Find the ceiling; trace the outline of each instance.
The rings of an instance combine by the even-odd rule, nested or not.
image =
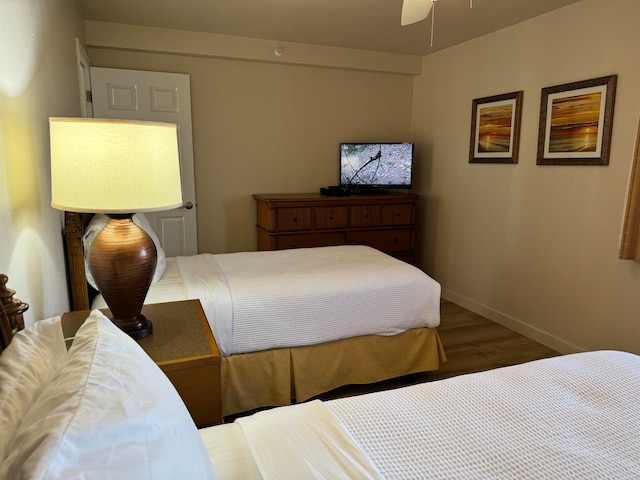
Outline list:
[[[581,0],[474,0],[470,9],[470,0],[438,0],[435,6],[433,43],[431,47],[431,15],[421,22],[402,27],[400,23],[402,0],[78,0],[85,18],[91,20],[223,34],[272,40],[276,43],[292,42],[417,55],[426,55],[562,7]]]

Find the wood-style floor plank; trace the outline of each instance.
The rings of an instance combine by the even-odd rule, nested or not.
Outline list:
[[[443,301],[441,307],[441,324],[438,329],[448,360],[438,371],[420,375],[425,380],[433,380],[491,369],[559,355],[559,353],[526,337],[451,302]]]

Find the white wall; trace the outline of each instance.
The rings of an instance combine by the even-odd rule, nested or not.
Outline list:
[[[48,116],[79,116],[79,104],[77,72],[75,65],[75,36],[82,38],[84,27],[73,0],[3,0],[0,5],[0,272],[9,275],[9,287],[16,291],[16,297],[30,304],[30,308],[24,316],[27,323],[54,315],[59,315],[69,308],[62,244],[60,213],[50,207],[49,129]]]
[[[419,260],[425,269],[442,283],[444,297],[566,352],[583,349],[616,348],[640,353],[640,266],[617,258],[617,247],[640,108],[640,36],[636,27],[640,14],[640,3],[636,0],[584,1],[424,58],[422,75],[414,81],[413,128],[422,163],[417,192],[425,197],[419,220],[424,227],[419,239]],[[609,166],[536,166],[536,159],[541,88],[613,74],[619,75]],[[524,90],[520,157],[518,165],[468,164],[472,99],[516,91]]]

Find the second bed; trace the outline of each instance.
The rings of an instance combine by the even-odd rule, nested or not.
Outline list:
[[[266,406],[288,405],[292,400],[300,402],[343,385],[372,383],[404,375],[437,369],[446,358],[436,330],[440,317],[440,285],[417,268],[367,246],[348,245],[340,246],[261,252],[247,252],[167,258],[165,271],[157,282],[153,282],[145,303],[157,303],[189,299],[200,300],[222,354],[222,415],[226,416]],[[72,268],[73,255],[82,254],[82,249],[70,249],[74,242],[67,227],[65,234],[72,286],[86,282],[83,257],[82,268]],[[107,307],[99,295],[91,304],[91,308]]]

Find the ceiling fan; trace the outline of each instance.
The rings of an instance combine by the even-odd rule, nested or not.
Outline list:
[[[435,3],[439,0],[403,0],[401,15],[401,25],[404,26],[419,22],[427,17],[433,9],[433,13],[431,17],[431,45],[433,45],[433,32],[435,13]],[[473,0],[470,0],[470,9],[473,5]]]
[[[426,18],[437,0],[403,0],[401,15],[401,25],[403,26],[416,23]]]

